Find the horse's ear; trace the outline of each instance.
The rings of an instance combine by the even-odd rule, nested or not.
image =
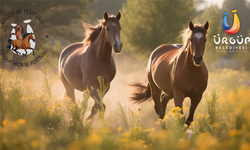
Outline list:
[[[194,28],[194,26],[192,22],[191,20],[189,23],[189,28],[192,32]]]
[[[107,21],[109,17],[108,18],[108,14],[105,10],[103,17],[103,19],[105,19]]]
[[[204,27],[207,31],[209,27],[209,22],[207,21],[204,26]]]
[[[117,13],[116,17],[119,21],[121,17],[121,13],[119,11],[118,14]]]

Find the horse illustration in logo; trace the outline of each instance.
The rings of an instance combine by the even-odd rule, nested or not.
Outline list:
[[[240,28],[240,21],[238,15],[236,14],[237,10],[233,10],[232,12],[234,13],[234,22],[232,27],[230,28],[229,24],[228,26],[227,17],[228,13],[225,13],[224,12],[225,16],[223,20],[223,24],[222,22],[223,29],[226,33],[230,34],[234,34],[238,32]]]
[[[31,34],[30,34],[28,35],[23,39],[25,40],[19,40],[17,39],[12,41],[11,43],[12,47],[12,51],[15,51],[17,55],[18,53],[18,55],[20,54],[21,56],[21,53],[16,50],[19,49],[24,49],[26,53],[22,55],[27,55],[27,49],[32,49],[33,51],[33,56],[34,54],[34,50],[31,46],[30,42],[28,41],[33,40],[34,43],[35,41],[35,39],[33,35]]]
[[[18,55],[29,55],[32,51],[34,56],[35,52],[34,54],[35,42],[35,36],[33,30],[29,24],[27,24],[26,33],[23,35],[22,36],[23,31],[23,27],[19,24],[12,23],[10,24],[14,27],[13,28],[11,32],[9,40],[8,40],[10,45],[7,47],[9,48],[13,51],[12,52]],[[31,21],[31,19],[30,19],[22,21],[25,23],[30,23]]]

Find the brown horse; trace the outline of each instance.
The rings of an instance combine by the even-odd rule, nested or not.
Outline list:
[[[23,40],[23,36],[22,35],[23,31],[23,27],[19,24],[18,24],[14,27],[17,29],[16,33],[12,34],[15,35],[18,40]]]
[[[174,98],[175,106],[182,108],[182,104],[185,97],[190,97],[191,101],[190,113],[186,123],[189,126],[193,119],[194,112],[202,97],[202,95],[206,88],[207,87],[208,73],[206,66],[202,58],[204,52],[207,33],[207,31],[210,23],[206,22],[204,26],[195,24],[194,26],[190,20],[189,27],[182,33],[184,45],[169,44],[165,44],[158,47],[153,51],[149,59],[147,69],[147,85],[140,83],[136,83],[132,85],[136,87],[138,91],[133,94],[132,100],[140,103],[145,101],[151,97],[153,98],[155,105],[154,107],[156,112],[161,119],[163,119],[165,115],[166,105],[170,99]],[[162,90],[164,93],[161,97]],[[182,109],[180,113],[183,113]]]
[[[26,53],[23,55],[27,55],[27,49],[32,49],[33,51],[33,56],[34,54],[34,50],[31,46],[29,40],[30,42],[30,39],[34,41],[35,43],[35,39],[33,35],[31,34],[30,34],[26,36],[22,41],[17,39],[12,41],[11,43],[12,47],[13,45],[12,50],[16,52],[16,54],[20,54],[21,53],[16,50],[19,49],[24,49]]]
[[[108,86],[106,93],[109,89],[109,84],[113,79],[115,75],[116,71],[115,64],[112,55],[112,47],[116,53],[121,52],[122,44],[120,41],[120,33],[121,27],[119,21],[121,17],[120,11],[116,16],[110,15],[105,11],[103,19],[99,21],[99,24],[95,26],[85,23],[83,23],[86,31],[85,32],[86,37],[82,43],[75,43],[68,46],[61,52],[59,59],[59,74],[64,86],[66,90],[65,95],[72,99],[73,102],[75,102],[74,88],[80,91],[90,90],[90,96],[95,99],[95,103],[92,109],[90,114],[86,119],[91,119],[99,110],[103,112],[105,111],[105,106],[102,101],[98,94],[98,90],[100,87],[97,77],[103,77],[105,86]]]

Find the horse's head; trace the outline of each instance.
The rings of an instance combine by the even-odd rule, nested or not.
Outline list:
[[[206,39],[207,33],[207,31],[209,27],[209,23],[207,21],[204,26],[200,25],[194,25],[191,20],[189,23],[189,29],[190,29],[192,33],[190,39],[190,50],[191,54],[193,57],[193,61],[196,66],[200,66],[203,59],[203,57],[205,46]]]
[[[35,38],[34,38],[33,34],[29,34],[29,39],[30,39],[34,42],[35,42]]]
[[[106,38],[109,42],[113,48],[116,53],[117,53],[121,52],[122,46],[122,44],[120,40],[120,34],[121,26],[119,21],[121,17],[120,11],[116,16],[112,16],[110,17],[107,12],[105,12],[103,18],[104,20],[105,18],[106,23],[104,24],[106,36]]]
[[[18,24],[14,27],[18,29],[19,28],[20,28],[22,27]]]

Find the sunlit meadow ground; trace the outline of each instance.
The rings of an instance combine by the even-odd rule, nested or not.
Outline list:
[[[132,90],[128,85],[129,83],[145,80],[145,67],[138,67],[127,73],[128,68],[121,68],[122,63],[118,64],[118,70],[115,78],[111,84],[111,88],[103,100],[107,108],[104,117],[99,117],[98,113],[92,123],[88,122],[84,122],[84,118],[89,112],[95,100],[89,99],[89,101],[83,100],[81,92],[76,92],[77,104],[73,104],[68,98],[62,98],[63,86],[55,70],[52,71],[48,66],[40,66],[40,70],[31,68],[21,71],[9,72],[4,70],[0,70],[0,117],[1,121],[0,134],[0,149],[22,149],[26,150],[31,149],[39,149],[43,150],[52,149],[70,149],[74,150],[83,149],[115,149],[190,149],[199,150],[224,149],[231,149],[250,150],[250,89],[249,85],[245,85],[238,81],[250,81],[250,73],[246,71],[237,71],[226,69],[221,70],[213,69],[209,74],[209,82],[208,87],[196,111],[193,124],[187,129],[184,125],[183,118],[184,116],[178,113],[178,108],[174,108],[173,99],[169,102],[166,116],[164,120],[159,120],[153,109],[153,101],[149,101],[143,104],[139,105],[132,104],[129,100]],[[184,102],[184,114],[187,118],[190,102],[188,97]],[[162,130],[163,125],[168,129]]]

